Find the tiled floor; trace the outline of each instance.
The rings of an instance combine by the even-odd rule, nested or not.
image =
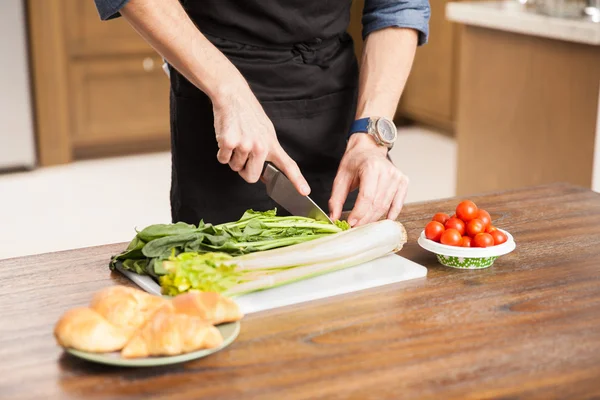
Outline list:
[[[135,234],[134,228],[142,228],[149,224],[170,222],[169,192],[170,178],[170,157],[167,152],[146,155],[76,162],[70,165],[44,168],[33,171],[0,175],[0,259],[32,254],[119,242],[129,241]],[[453,196],[455,184],[456,145],[452,139],[423,128],[411,127],[400,129],[398,143],[391,154],[395,162],[411,180],[407,202],[412,202]],[[436,154],[437,164],[427,163],[425,156]]]

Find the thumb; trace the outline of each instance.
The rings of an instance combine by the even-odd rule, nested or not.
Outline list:
[[[341,216],[343,205],[350,191],[353,179],[352,175],[345,168],[341,168],[335,178],[333,185],[331,197],[329,201],[329,212],[330,210],[332,220],[338,220]]]
[[[268,161],[271,161],[276,167],[282,171],[295,187],[299,193],[305,196],[309,195],[310,191],[310,186],[302,174],[296,162],[285,152],[281,146],[277,146],[276,150],[273,153]]]

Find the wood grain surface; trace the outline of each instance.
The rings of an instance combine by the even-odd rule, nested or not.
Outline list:
[[[600,386],[600,196],[584,188],[558,184],[474,197],[471,198],[491,213],[498,226],[511,232],[517,243],[516,251],[497,260],[493,268],[477,271],[456,270],[440,266],[432,255],[416,245],[417,235],[434,212],[454,209],[458,198],[406,206],[400,218],[409,232],[409,242],[400,254],[429,268],[429,277],[246,316],[239,338],[228,348],[207,358],[175,366],[146,369],[113,368],[92,364],[65,355],[52,338],[53,325],[65,310],[88,303],[93,292],[109,285],[130,283],[119,275],[108,272],[108,257],[124,248],[125,243],[0,261],[0,399],[152,398],[211,399],[400,399],[412,398],[458,399],[562,399],[599,398]]]

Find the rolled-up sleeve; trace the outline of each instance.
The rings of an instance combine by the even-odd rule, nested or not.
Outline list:
[[[419,36],[418,43],[419,46],[427,43],[429,34],[429,29],[430,9],[429,0],[365,0],[362,18],[362,23],[363,27],[362,32],[363,39],[373,31],[389,27],[411,28],[416,30]]]
[[[101,19],[107,20],[120,17],[120,11],[126,4],[130,0],[94,0],[97,9]]]

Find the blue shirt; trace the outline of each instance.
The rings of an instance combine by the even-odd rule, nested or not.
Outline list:
[[[374,31],[388,27],[412,28],[418,32],[419,36],[418,42],[419,46],[427,43],[429,34],[429,27],[430,11],[429,0],[365,0],[362,18],[362,34],[363,40],[369,34]],[[118,17],[120,10],[129,0],[94,0],[101,19],[106,20]]]

